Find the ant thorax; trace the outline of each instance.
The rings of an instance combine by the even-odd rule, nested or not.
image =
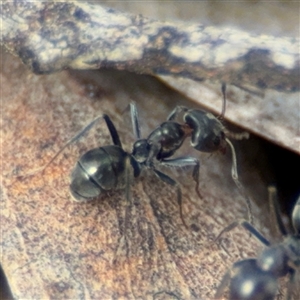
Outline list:
[[[143,139],[137,140],[134,144],[132,154],[135,159],[140,163],[152,164],[154,160],[160,160],[171,156],[181,147],[183,143],[185,138],[189,135],[191,131],[184,125],[171,121],[163,122],[163,123],[153,131],[150,134],[147,139]]]
[[[186,131],[184,129],[184,125],[172,121],[164,122],[151,133],[148,138],[148,143],[152,150],[149,156],[148,160],[155,158],[158,160],[172,156],[182,145],[187,135]]]

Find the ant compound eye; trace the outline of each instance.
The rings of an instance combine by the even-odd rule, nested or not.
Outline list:
[[[217,138],[216,136],[213,142],[213,143],[215,146],[219,146],[221,142],[220,136],[219,138],[217,135]]]

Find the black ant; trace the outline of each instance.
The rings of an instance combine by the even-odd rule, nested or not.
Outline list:
[[[293,287],[299,288],[299,282],[297,287],[296,281],[299,281],[300,270],[300,195],[295,205],[292,214],[292,221],[294,232],[289,234],[286,229],[281,218],[278,204],[275,200],[276,189],[273,187],[269,187],[269,200],[274,209],[274,212],[279,229],[284,239],[281,243],[271,245],[269,241],[249,223],[246,221],[234,222],[222,231],[219,235],[216,240],[225,232],[229,231],[240,224],[263,243],[267,248],[256,258],[251,258],[239,261],[233,264],[231,268],[224,276],[216,292],[215,298],[220,298],[225,288],[229,283],[229,299],[242,300],[251,300],[262,299],[260,300],[275,299],[278,288],[278,279],[289,275],[287,295],[286,299],[292,299]]]
[[[130,105],[133,130],[138,141],[134,144],[132,153],[126,152],[123,148],[117,131],[109,116],[105,114],[95,119],[76,135],[65,144],[47,164],[43,169],[44,171],[66,147],[77,140],[94,126],[97,121],[103,117],[105,121],[114,145],[103,146],[90,150],[81,156],[71,174],[70,192],[75,201],[82,202],[94,199],[104,192],[121,189],[125,189],[126,197],[129,204],[130,200],[130,186],[132,179],[138,177],[144,167],[148,167],[164,182],[177,188],[177,199],[181,217],[183,224],[187,227],[183,217],[182,208],[182,193],[178,183],[170,177],[157,169],[153,164],[149,165],[139,159],[142,157],[148,157],[149,154],[148,149],[140,138],[140,128],[137,110],[135,104],[131,103]],[[199,161],[191,157],[183,157],[171,160],[161,160],[161,164],[178,167],[176,166],[190,165],[195,166],[196,171],[199,170]],[[197,175],[199,172],[195,171]]]
[[[226,149],[226,144],[230,145],[233,160],[231,174],[236,185],[245,197],[248,210],[249,218],[252,222],[252,217],[250,201],[244,192],[243,188],[238,179],[236,156],[234,148],[227,136],[236,139],[248,138],[248,133],[234,134],[227,130],[221,122],[225,114],[226,96],[226,85],[222,83],[223,104],[221,116],[216,117],[209,112],[195,109],[189,109],[183,106],[177,106],[168,117],[166,122],[164,122],[152,132],[147,139],[139,139],[135,144],[132,154],[138,162],[151,166],[157,161],[162,165],[181,167],[190,165],[194,165],[193,178],[196,183],[196,191],[199,197],[202,198],[199,189],[199,172],[200,164],[198,159],[189,156],[181,158],[169,159],[182,145],[186,137],[191,136],[191,146],[199,151],[211,153],[218,151],[225,153]],[[183,115],[184,125],[174,121],[182,111]],[[138,131],[135,135],[139,138],[140,135]]]
[[[184,225],[188,228],[184,220],[182,210],[182,194],[178,183],[173,179],[167,175],[156,169],[155,163],[166,166],[173,167],[178,167],[193,166],[193,178],[196,184],[196,191],[199,197],[201,197],[199,190],[199,172],[200,164],[198,159],[190,156],[180,157],[172,159],[169,158],[180,148],[187,136],[191,136],[191,144],[195,149],[205,152],[213,152],[217,150],[225,151],[227,142],[230,146],[232,151],[233,159],[232,176],[237,185],[241,188],[238,181],[235,152],[232,144],[226,137],[225,133],[229,134],[224,127],[219,119],[222,119],[225,111],[225,84],[222,84],[222,90],[224,98],[222,113],[219,118],[214,117],[212,114],[204,111],[179,106],[174,109],[169,116],[166,122],[164,122],[149,135],[147,139],[141,139],[140,127],[138,117],[138,113],[134,103],[130,104],[132,124],[135,137],[137,140],[134,144],[132,153],[128,153],[124,151],[116,129],[109,116],[105,115],[97,118],[89,124],[66,144],[51,160],[44,168],[44,169],[70,144],[77,140],[84,134],[93,127],[98,120],[103,117],[109,130],[111,137],[113,141],[113,145],[96,148],[85,153],[78,161],[71,175],[71,182],[70,186],[71,194],[77,201],[87,201],[96,197],[106,191],[121,189],[125,188],[127,202],[130,201],[129,188],[132,177],[138,177],[144,167],[150,168],[164,182],[177,188],[177,200],[180,211],[180,216]],[[185,112],[184,117],[185,124],[176,123],[174,120],[181,111]]]

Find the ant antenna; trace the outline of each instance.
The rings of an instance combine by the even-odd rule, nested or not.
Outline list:
[[[68,141],[67,142],[52,158],[45,166],[41,167],[42,171],[41,170],[42,174],[48,166],[62,153],[65,148],[77,140],[83,135],[91,129],[99,119],[103,118],[103,116],[99,116],[90,123],[78,133]]]
[[[219,120],[223,120],[224,118],[226,107],[226,83],[222,83],[221,89],[222,91],[223,98],[222,109],[221,114],[217,117]]]
[[[132,102],[128,105],[130,106],[130,111],[132,124],[134,135],[136,139],[140,139],[141,137],[141,132],[138,118],[138,114],[137,109],[135,103],[136,102]]]
[[[237,140],[248,139],[249,137],[249,133],[247,132],[235,133],[230,131],[226,129],[224,129],[224,131],[227,137]],[[222,83],[221,89],[222,91],[223,98],[222,109],[221,114],[217,117],[219,120],[223,120],[225,115],[226,105],[226,83]]]
[[[253,225],[253,217],[251,203],[250,199],[247,195],[244,188],[240,182],[238,177],[237,164],[236,153],[233,145],[230,140],[225,137],[225,140],[230,147],[231,148],[232,158],[232,163],[231,174],[234,181],[239,190],[242,195],[246,200],[246,204],[248,213],[248,219],[251,225],[252,223]]]

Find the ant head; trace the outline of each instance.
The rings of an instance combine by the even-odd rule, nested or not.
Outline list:
[[[220,121],[215,116],[210,113],[205,112],[200,110],[196,110],[192,109],[187,111],[184,116],[184,120],[189,126],[192,130],[191,143],[192,147],[200,151],[205,152],[214,152],[218,150],[224,153],[226,148],[226,144],[224,131],[224,127]]]
[[[134,157],[136,161],[140,163],[144,163],[147,159],[149,155],[150,147],[147,141],[147,139],[140,139],[136,141],[133,146],[132,156]]]
[[[292,221],[294,229],[296,233],[296,234],[300,234],[300,194],[298,198],[298,199],[294,207],[292,215]]]

